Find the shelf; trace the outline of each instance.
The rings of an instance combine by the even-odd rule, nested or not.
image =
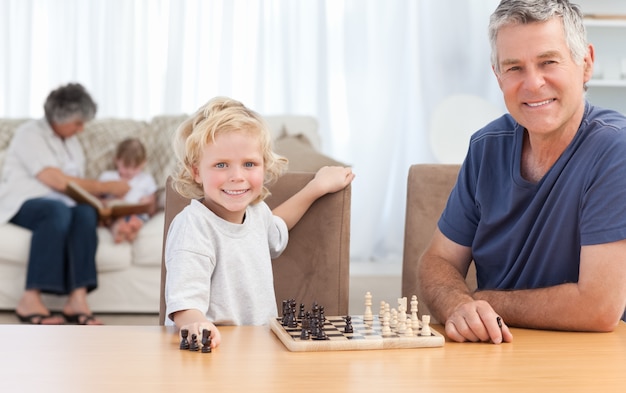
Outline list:
[[[621,88],[626,87],[626,80],[620,79],[592,79],[586,84],[590,87],[612,87]]]
[[[585,26],[590,27],[626,27],[626,15],[615,15],[617,16],[594,17],[590,17],[588,16],[584,18],[584,22]]]

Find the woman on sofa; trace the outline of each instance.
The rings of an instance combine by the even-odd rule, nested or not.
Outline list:
[[[18,303],[15,311],[20,321],[33,324],[61,324],[67,322],[88,325],[97,325],[102,323],[92,315],[87,300],[87,293],[97,288],[97,281],[95,261],[98,218],[97,211],[88,205],[77,204],[64,193],[68,182],[74,181],[93,194],[107,193],[122,196],[128,191],[129,187],[125,181],[101,182],[84,178],[85,156],[76,135],[84,129],[84,124],[95,117],[97,106],[83,86],[74,82],[53,90],[48,96],[44,105],[45,118],[23,123],[16,131],[6,154],[0,186],[0,222],[9,222],[32,231],[32,235],[26,277],[25,291]],[[62,311],[63,317],[52,315],[41,299],[41,292],[68,296]]]

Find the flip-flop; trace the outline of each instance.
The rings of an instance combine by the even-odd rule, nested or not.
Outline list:
[[[70,314],[62,313],[64,318],[68,323],[72,323],[80,325],[89,325],[90,320],[91,321],[97,321],[96,317],[93,315],[84,313]]]
[[[20,321],[20,322],[25,323],[36,325],[41,325],[45,319],[51,318],[55,317],[53,315],[49,314],[45,314],[35,313],[23,316],[16,312],[15,314]],[[63,323],[58,323],[61,324]]]

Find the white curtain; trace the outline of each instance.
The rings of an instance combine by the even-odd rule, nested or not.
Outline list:
[[[495,0],[63,0],[0,0],[0,117],[41,117],[43,99],[52,88],[69,81],[83,82],[99,104],[98,116],[147,119],[160,114],[190,113],[213,96],[229,95],[263,114],[308,114],[319,120],[324,153],[352,165],[357,176],[353,184],[351,253],[352,259],[399,262],[402,255],[407,172],[410,164],[434,161],[429,145],[428,126],[432,110],[445,96],[455,93],[475,94],[501,106],[500,93],[490,68],[487,29],[488,17],[499,1]]]

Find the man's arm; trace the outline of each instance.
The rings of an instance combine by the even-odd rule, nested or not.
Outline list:
[[[512,341],[512,334],[494,309],[486,301],[476,301],[466,283],[465,279],[471,260],[471,248],[460,245],[448,239],[437,229],[427,249],[420,260],[418,268],[418,275],[420,298],[426,303],[435,318],[445,324],[446,335],[452,340],[461,342],[466,341],[490,341],[494,343],[508,342]]]
[[[581,252],[579,279],[578,283],[567,283],[546,288],[506,291],[477,291],[473,298],[487,301],[510,325],[531,328],[562,330],[607,332],[613,330],[618,324],[626,306],[626,240],[616,242],[582,247]]]
[[[471,249],[452,242],[437,229],[431,242],[422,256],[419,263],[417,276],[419,283],[420,298],[427,303],[431,312],[436,319],[442,322],[446,321],[458,305],[473,301],[472,294],[465,281],[465,276],[471,262]]]

